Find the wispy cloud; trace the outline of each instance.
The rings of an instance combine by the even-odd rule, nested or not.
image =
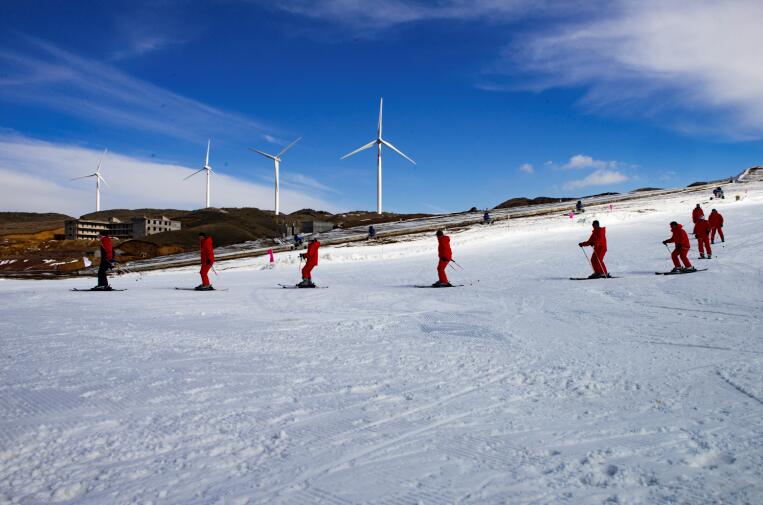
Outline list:
[[[116,127],[145,131],[191,141],[198,142],[210,136],[225,134],[227,138],[249,139],[265,130],[276,130],[247,117],[213,107],[135,78],[110,65],[79,56],[39,39],[26,37],[28,51],[0,50],[0,98],[17,103],[29,103],[60,111],[73,116]]]
[[[646,0],[638,2],[615,2],[605,13],[567,27],[556,26],[542,33],[530,34],[507,46],[503,63],[495,70],[505,73],[513,82],[511,89],[521,88],[539,90],[562,86],[576,86],[588,89],[580,104],[593,112],[633,116],[646,116],[690,134],[720,134],[735,139],[757,139],[763,137],[763,67],[760,63],[760,27],[763,20],[763,3],[757,0]],[[532,75],[529,79],[517,85],[517,68]]]
[[[519,168],[519,170],[525,173],[530,174],[534,174],[535,172],[533,165],[529,163],[523,163]]]
[[[1,210],[52,212],[61,212],[78,215],[94,210],[95,188],[91,179],[69,180],[72,178],[93,173],[102,151],[78,146],[49,143],[13,135],[0,135],[0,194]],[[170,163],[162,163],[109,152],[101,170],[111,187],[102,188],[102,205],[106,208],[173,208],[190,209],[203,207],[205,190],[203,177],[182,180],[197,169]],[[212,205],[219,207],[245,206],[273,209],[273,189],[271,185],[257,184],[219,173],[211,177]],[[338,210],[336,205],[315,195],[321,193],[315,189],[307,192],[285,187],[281,192],[282,206],[287,212],[307,207],[332,211]]]
[[[573,1],[561,2],[550,0],[511,0],[507,1],[485,0],[441,0],[436,2],[419,0],[284,0],[274,4],[280,9],[307,17],[331,21],[355,28],[369,30],[379,30],[403,24],[423,21],[442,20],[456,20],[461,21],[480,20],[503,23],[530,16],[559,16],[574,12],[580,14],[593,9],[594,2]]]
[[[627,181],[629,177],[621,172],[614,170],[601,169],[595,171],[584,178],[577,180],[569,181],[564,184],[564,189],[578,189],[593,186],[601,186],[612,185]]]

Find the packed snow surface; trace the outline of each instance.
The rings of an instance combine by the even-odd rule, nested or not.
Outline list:
[[[448,270],[456,289],[414,289],[435,280],[436,240],[431,234],[395,243],[323,248],[313,279],[330,289],[286,290],[277,285],[299,281],[296,252],[277,255],[274,269],[266,268],[268,257],[221,263],[214,284],[228,291],[200,292],[173,290],[199,284],[194,268],[112,278],[126,292],[72,293],[70,287],[90,288],[92,280],[0,281],[0,503],[155,504],[590,504],[763,504],[763,183],[731,187],[721,203],[696,194],[635,201],[613,207],[590,208],[582,217],[549,216],[474,227],[451,234],[454,256],[464,270]],[[726,217],[726,244],[715,243],[713,260],[693,262],[706,271],[677,277],[653,275],[672,267],[661,241],[669,236],[668,221],[679,220],[691,231],[690,210],[700,201],[708,214],[713,204]],[[608,268],[618,279],[576,282],[567,279],[591,272],[577,244],[588,238],[593,217],[608,228]]]

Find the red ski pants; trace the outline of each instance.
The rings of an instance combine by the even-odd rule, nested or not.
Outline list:
[[[700,254],[704,254],[706,249],[708,255],[712,254],[710,242],[710,237],[706,235],[697,237],[698,245],[699,250]]]
[[[679,263],[679,257],[683,264],[686,268],[690,268],[692,266],[688,258],[688,253],[689,249],[679,248],[681,247],[676,247],[671,255],[672,260],[676,268],[681,268],[681,263]]]
[[[210,285],[209,279],[208,277],[208,273],[212,266],[211,264],[205,264],[201,266],[200,275],[201,275],[202,285],[206,286]]]
[[[591,261],[594,272],[598,274],[602,274],[606,275],[608,273],[605,265],[603,261],[606,251],[603,251],[594,249],[594,251],[591,257]]]
[[[440,260],[438,263],[437,270],[438,274],[438,278],[441,283],[449,283],[448,276],[447,278],[446,272],[446,268],[449,262]]]
[[[711,241],[713,241],[714,243],[716,232],[718,233],[721,240],[725,241],[724,235],[721,227],[713,227],[711,230]]]
[[[312,269],[316,266],[316,263],[312,262],[307,262],[305,266],[303,267],[302,272],[302,278],[305,279],[311,279],[311,273]]]

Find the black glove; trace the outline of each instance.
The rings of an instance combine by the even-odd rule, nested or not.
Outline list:
[[[665,245],[667,245],[669,243],[668,240],[664,240],[662,243]]]
[[[581,247],[583,247],[586,245],[584,244],[586,243],[582,242],[578,244],[580,248]]]
[[[721,223],[720,228],[723,228],[723,224],[722,225]]]
[[[440,257],[440,261],[447,262],[445,263],[452,261],[449,259],[444,257]]]
[[[306,257],[307,256],[303,253],[300,253],[299,256],[301,259],[305,259]]]

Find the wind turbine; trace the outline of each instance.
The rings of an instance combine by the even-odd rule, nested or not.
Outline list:
[[[210,174],[214,173],[212,169],[209,165],[209,157],[211,144],[211,140],[209,138],[206,152],[204,164],[202,168],[182,180],[186,180],[203,171],[206,171],[206,193],[205,208],[210,208]]]
[[[299,141],[303,137],[299,137],[281,150],[278,154],[274,156],[253,148],[249,148],[250,150],[270,159],[274,160],[275,180],[275,215],[279,215],[280,211],[280,191],[279,172],[281,157],[284,153]]]
[[[85,179],[83,178],[96,177],[96,212],[100,211],[100,182],[104,183],[110,187],[106,181],[100,173],[102,162],[107,152],[106,148],[102,154],[99,160],[95,173],[84,176],[78,177],[71,179],[72,180]]]
[[[382,138],[382,114],[383,98],[381,98],[380,103],[378,127],[378,133],[376,139],[342,157],[341,159],[347,158],[357,153],[370,148],[377,145],[377,214],[382,214],[382,145],[386,146],[415,165],[415,161],[403,153],[387,141]]]

